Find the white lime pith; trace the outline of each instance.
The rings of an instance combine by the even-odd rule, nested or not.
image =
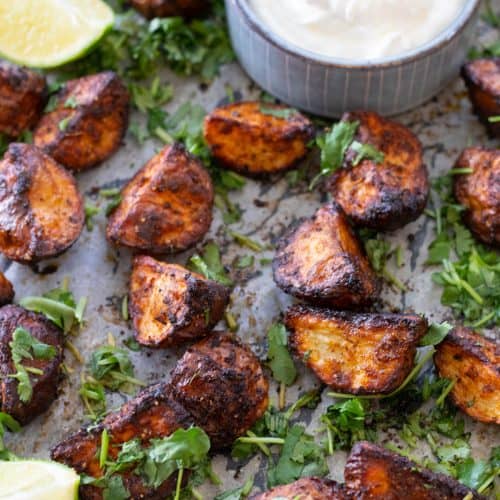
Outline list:
[[[19,64],[31,67],[47,68],[56,67],[75,59],[82,55],[103,36],[106,31],[114,24],[114,14],[111,8],[101,0],[0,0],[0,53],[3,57]]]

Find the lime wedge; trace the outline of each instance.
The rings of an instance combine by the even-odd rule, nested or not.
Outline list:
[[[0,462],[0,500],[76,500],[78,496],[79,476],[74,470],[56,462],[39,460],[21,460],[9,462]]]
[[[85,54],[103,35],[113,25],[114,19],[113,10],[101,0],[21,0],[5,1],[1,0],[0,5],[0,54],[7,59],[19,64],[31,67],[46,68],[56,67],[73,60]]]

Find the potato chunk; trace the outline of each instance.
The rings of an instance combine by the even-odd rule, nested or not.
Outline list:
[[[493,342],[465,327],[458,327],[451,331],[442,343],[438,346],[434,361],[440,376],[455,381],[449,397],[460,409],[473,418],[483,422],[500,424],[500,346],[497,342]]]
[[[59,255],[70,247],[78,238],[83,228],[85,218],[83,200],[78,190],[73,176],[37,148],[29,144],[11,143],[0,165],[0,250],[7,258],[23,263],[31,263]]]
[[[0,274],[0,306],[2,306],[12,302],[15,294],[14,289],[12,284],[1,271]]]
[[[427,330],[427,323],[424,318],[414,315],[390,314],[356,314],[298,305],[289,309],[285,318],[285,324],[291,333],[290,342],[296,352],[325,384],[338,392],[353,394],[387,394],[398,388],[412,369],[418,343]]]
[[[427,469],[421,468],[415,463],[402,456],[371,443],[361,441],[355,444],[347,461],[344,473],[345,481],[345,488],[349,498],[360,500],[460,500],[467,498],[479,500],[483,497],[454,479],[450,476],[434,473]]]
[[[60,369],[63,359],[63,352],[64,340],[62,331],[42,315],[26,310],[20,306],[8,305],[0,308],[0,410],[10,415],[23,425],[28,423],[39,415],[45,412],[56,398],[61,374]],[[19,381],[9,376],[16,373],[12,356],[12,350],[10,345],[14,332],[19,327],[25,329],[36,339],[41,342],[55,347],[55,355],[49,359],[35,358],[22,358],[21,363],[23,367],[41,370],[42,374],[36,374],[28,373],[32,389],[32,395],[28,401],[23,401],[18,393]]]
[[[303,478],[291,484],[279,486],[259,495],[252,497],[252,500],[342,500],[347,499],[344,493],[341,485],[331,480],[312,477],[310,478]]]
[[[211,178],[198,159],[186,152],[181,145],[176,144],[164,148],[143,167],[136,174],[123,190],[121,203],[109,218],[107,229],[107,238],[112,243],[147,253],[160,254],[180,252],[192,246],[201,240],[210,227],[214,194]]]
[[[465,64],[462,69],[462,76],[468,89],[470,98],[474,111],[479,118],[486,126],[491,136],[496,137],[500,137],[500,123],[492,123],[488,121],[490,117],[500,115],[500,58],[494,58],[488,59],[485,58],[472,61]]]
[[[76,171],[86,170],[99,164],[112,155],[119,147],[128,125],[129,95],[124,84],[115,72],[108,71],[68,81],[58,95],[55,109],[44,115],[34,131],[34,143],[67,168]]]
[[[208,0],[130,0],[130,4],[145,17],[149,19],[157,17],[161,18],[166,17],[180,16],[185,17],[194,17],[202,15],[209,9],[211,2]]]
[[[500,150],[474,147],[465,150],[457,161],[455,168],[469,168],[473,170],[472,174],[458,175],[454,176],[454,192],[456,200],[465,207],[464,221],[472,232],[483,242],[496,246],[500,246]]]
[[[41,115],[45,105],[47,94],[45,77],[37,72],[24,68],[19,67],[5,61],[0,61],[0,132],[12,138],[16,138],[25,130],[32,129],[38,121]]]
[[[283,106],[264,104],[256,102],[239,102],[215,109],[205,120],[204,132],[205,138],[216,160],[225,167],[250,176],[257,176],[279,172],[289,169],[306,156],[308,150],[307,146],[314,134],[314,129],[311,122],[301,114],[293,112],[287,117],[287,108]]]
[[[304,221],[297,227],[290,230],[279,243],[273,263],[273,273],[276,284],[287,293],[307,301],[340,308],[349,308],[367,305],[378,299],[379,283],[369,263],[362,247],[349,225],[342,209],[334,202],[319,209],[313,217]]]
[[[136,338],[139,343],[151,347],[168,347],[178,345],[186,341],[199,339],[209,333],[222,317],[229,298],[229,289],[215,281],[209,280],[178,265],[161,262],[147,256],[139,256],[134,259],[129,292],[129,310],[134,325]]]
[[[197,425],[204,429],[211,439],[212,448],[217,449],[231,446],[234,440],[244,434],[266,411],[268,404],[268,382],[258,360],[248,347],[241,344],[230,335],[222,332],[214,332],[213,334],[189,348],[180,360],[172,373],[172,396],[189,411]]]
[[[79,473],[98,478],[102,476],[102,472],[99,466],[99,451],[102,432],[105,428],[110,435],[108,456],[110,460],[115,459],[120,449],[121,444],[131,440],[137,438],[143,443],[148,443],[151,439],[167,437],[180,428],[189,428],[192,424],[192,420],[183,408],[168,396],[168,383],[159,383],[143,390],[137,396],[126,403],[120,410],[110,414],[98,425],[90,428],[86,427],[65,439],[51,450],[51,458],[72,467]],[[132,498],[145,498],[157,500],[162,500],[175,490],[176,476],[168,478],[158,489],[154,490],[146,485],[131,469],[122,474],[124,485],[130,493]],[[102,500],[103,489],[90,485],[80,485],[80,498],[84,500]]]
[[[388,120],[372,112],[354,112],[344,114],[342,120],[349,122],[360,122],[356,137],[357,142],[372,145],[384,154],[384,160],[381,164],[367,158],[354,167],[353,162],[358,153],[349,150],[344,167],[334,173],[328,182],[332,196],[342,207],[349,218],[357,225],[378,230],[395,230],[418,218],[425,208],[429,191],[428,175],[423,160],[422,146],[417,137],[406,127],[396,122]]]

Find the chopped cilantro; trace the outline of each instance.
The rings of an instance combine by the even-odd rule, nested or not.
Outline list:
[[[139,352],[141,350],[141,346],[133,337],[129,337],[123,341],[123,343],[126,347],[132,351],[137,352]]]
[[[260,252],[264,250],[264,246],[260,243],[240,233],[233,231],[229,231],[229,234],[234,240],[237,244],[243,247],[249,248],[255,252]]]
[[[78,103],[75,97],[76,96],[71,96],[65,101],[64,106],[66,108],[74,109],[78,107]]]
[[[216,281],[227,286],[232,286],[232,281],[229,277],[221,261],[220,251],[216,244],[212,243],[207,243],[201,256],[197,254],[193,255],[189,260],[188,264],[188,268],[204,276],[209,279]]]
[[[292,358],[288,350],[288,338],[285,326],[281,323],[277,323],[270,328],[268,332],[268,364],[272,371],[274,379],[280,383],[289,386],[294,382],[297,376],[297,371]]]
[[[420,344],[422,346],[427,346],[429,345],[434,346],[442,342],[448,334],[453,328],[453,326],[446,322],[439,324],[435,323],[431,324],[425,336],[421,339]]]
[[[298,115],[298,110],[291,108],[275,108],[270,106],[262,105],[260,107],[260,113],[278,118],[287,120],[297,115]]]
[[[86,201],[84,209],[85,211],[85,224],[88,231],[92,231],[94,226],[94,222],[93,219],[100,211],[99,207],[96,206],[91,204],[90,202]]]
[[[248,497],[253,487],[254,482],[254,478],[250,477],[244,484],[243,486],[221,493],[215,496],[214,500],[243,500]]]
[[[81,298],[77,304],[72,293],[68,288],[68,284],[66,279],[62,287],[54,289],[40,296],[36,296],[26,297],[20,300],[20,305],[29,310],[41,313],[63,330],[67,334],[75,324],[81,325],[83,322],[83,316],[87,301],[86,297]]]
[[[72,117],[71,115],[68,116],[59,121],[58,126],[59,130],[63,132],[66,131],[70,121],[71,121]]]
[[[0,412],[0,459],[5,461],[17,458],[6,448],[3,439],[6,430],[13,432],[20,432],[21,428],[20,424],[11,416],[4,412]]]
[[[17,379],[18,383],[17,388],[17,392],[21,401],[25,403],[29,402],[32,397],[33,391],[29,373],[37,375],[42,375],[43,371],[25,367],[22,363],[23,359],[39,359],[50,360],[58,353],[54,346],[41,342],[31,335],[29,331],[22,327],[18,326],[13,332],[12,339],[9,343],[13,364],[16,372],[8,376]]]
[[[236,264],[236,268],[241,269],[243,269],[254,266],[255,259],[253,255],[244,255],[246,256],[241,256],[237,259]]]

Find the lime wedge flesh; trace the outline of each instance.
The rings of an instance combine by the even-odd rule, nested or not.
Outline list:
[[[39,460],[22,460],[9,462],[0,462],[0,500],[76,500],[78,496],[79,476],[74,470],[56,462]]]
[[[113,24],[114,20],[113,10],[101,0],[14,0],[12,1],[0,1],[0,54],[7,59],[19,64],[31,67],[46,68],[56,67],[84,55],[88,49],[94,45]]]

